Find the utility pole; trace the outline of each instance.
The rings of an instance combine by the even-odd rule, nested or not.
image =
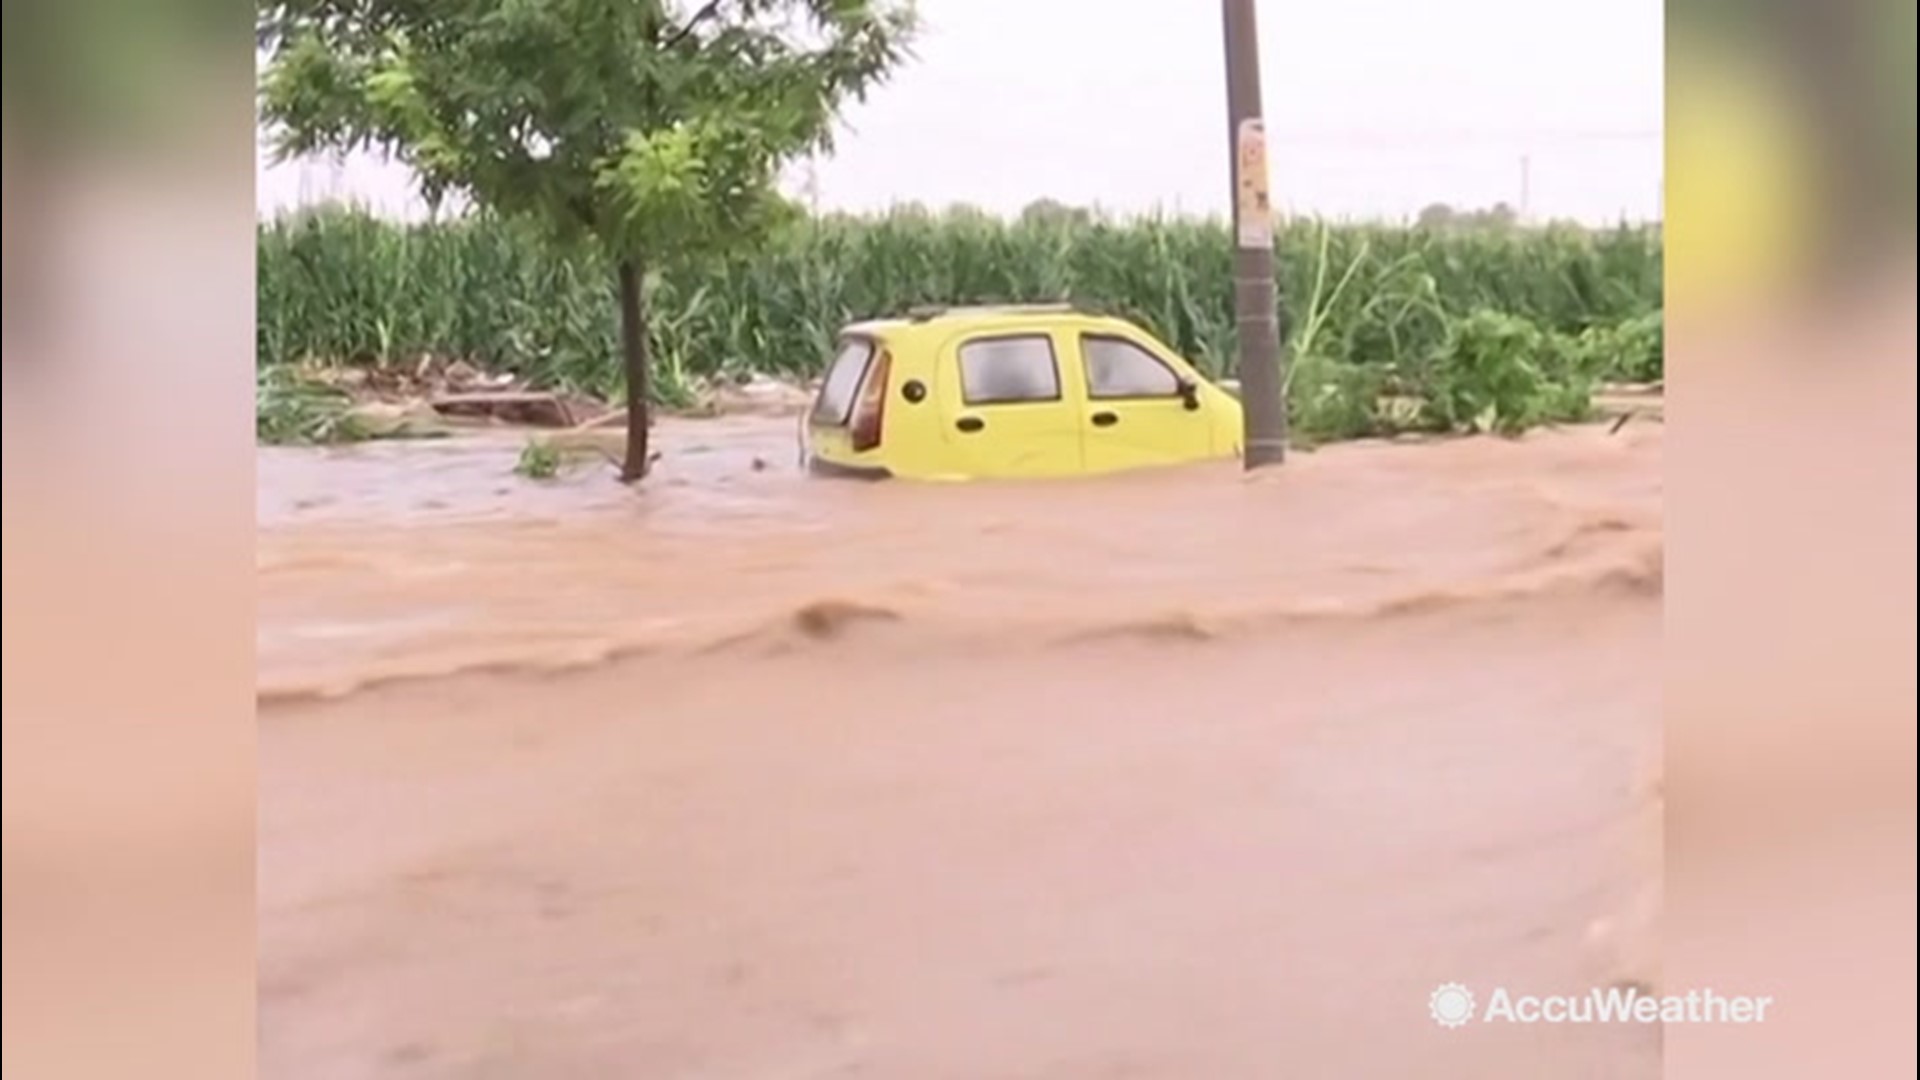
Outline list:
[[[1520,159],[1520,205],[1519,209],[1521,223],[1530,222],[1531,208],[1531,156],[1523,154]]]
[[[1287,444],[1287,416],[1274,267],[1273,211],[1270,194],[1259,69],[1259,54],[1254,0],[1222,0],[1229,116],[1235,255],[1233,260],[1239,372],[1244,422],[1243,466],[1248,470],[1283,463]]]

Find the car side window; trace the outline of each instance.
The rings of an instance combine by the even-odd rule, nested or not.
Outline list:
[[[974,339],[961,345],[958,354],[964,401],[970,405],[1055,401],[1061,398],[1060,378],[1051,338],[1045,335],[1021,335]]]
[[[1081,340],[1090,398],[1102,399],[1176,397],[1180,392],[1180,379],[1173,369],[1139,345],[1121,338],[1085,335]]]

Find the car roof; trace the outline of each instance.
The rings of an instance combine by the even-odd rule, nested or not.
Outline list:
[[[905,315],[854,322],[842,328],[842,335],[869,336],[888,336],[919,327],[940,327],[948,329],[969,325],[1017,325],[1028,323],[1055,325],[1063,321],[1086,322],[1117,322],[1117,317],[1109,313],[1070,303],[1052,304],[1015,304],[928,306],[910,309]]]

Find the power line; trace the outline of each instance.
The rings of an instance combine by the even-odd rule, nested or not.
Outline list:
[[[1392,130],[1336,129],[1320,130],[1275,128],[1268,133],[1268,141],[1297,145],[1326,145],[1406,147],[1477,144],[1521,144],[1536,145],[1614,143],[1656,143],[1663,140],[1664,134],[1659,130],[1603,129],[1577,130],[1488,130],[1454,129]]]

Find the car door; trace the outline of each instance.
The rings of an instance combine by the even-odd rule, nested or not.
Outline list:
[[[1114,333],[1089,331],[1075,335],[1074,350],[1086,383],[1084,454],[1088,471],[1106,471],[1200,460],[1212,455],[1213,420],[1201,399],[1183,391],[1183,386],[1193,387],[1194,381],[1140,340]]]
[[[1034,477],[1072,474],[1082,470],[1082,442],[1078,404],[1070,400],[1062,376],[1059,341],[1048,331],[974,331],[949,342],[943,353],[940,380],[941,421],[957,474],[973,477]]]

